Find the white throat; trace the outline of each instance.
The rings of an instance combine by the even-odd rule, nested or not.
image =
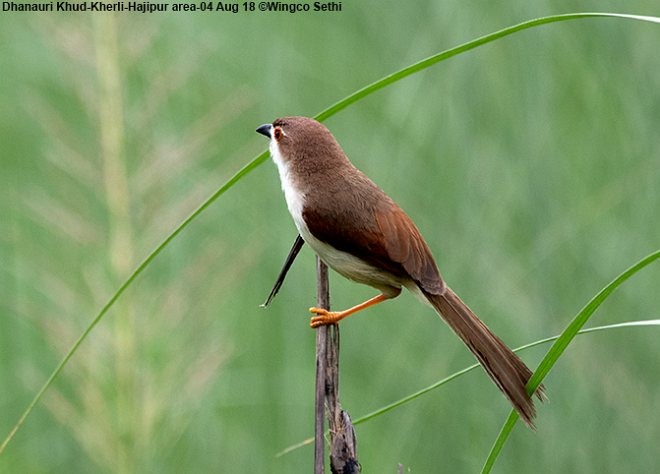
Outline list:
[[[296,188],[294,179],[289,168],[289,164],[283,159],[277,143],[275,139],[270,140],[269,148],[272,158],[278,169],[281,183],[281,187],[284,193],[288,209],[300,234],[304,237],[309,232],[303,220],[302,213],[305,196],[302,191]]]

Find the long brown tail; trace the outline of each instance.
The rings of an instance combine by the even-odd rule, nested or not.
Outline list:
[[[424,292],[425,296],[452,329],[470,349],[493,381],[505,395],[527,425],[533,428],[533,419],[535,415],[535,408],[532,400],[526,390],[526,384],[533,373],[517,355],[480,320],[469,308],[450,288],[446,286],[446,291],[441,295],[434,295]],[[543,386],[537,389],[536,394],[540,400],[544,399]]]

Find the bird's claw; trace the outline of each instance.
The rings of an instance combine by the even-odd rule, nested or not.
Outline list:
[[[334,312],[326,310],[321,308],[312,307],[308,310],[312,313],[317,315],[310,319],[310,328],[316,328],[323,325],[335,324],[341,318],[339,313]]]

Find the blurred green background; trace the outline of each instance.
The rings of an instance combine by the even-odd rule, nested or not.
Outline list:
[[[284,114],[312,115],[365,84],[424,57],[517,22],[547,14],[596,10],[658,15],[657,3],[645,1],[370,2],[344,1],[342,13],[292,15],[284,13],[47,14],[1,13],[0,23],[0,434],[3,438],[68,348],[130,272],[184,217],[267,144],[253,129]],[[422,230],[447,281],[486,322],[512,346],[559,333],[588,299],[630,264],[659,247],[660,239],[660,26],[641,22],[597,19],[556,24],[526,31],[444,62],[377,93],[326,122],[354,162],[401,204]],[[315,302],[314,256],[303,249],[272,307],[260,309],[296,234],[282,197],[275,168],[269,161],[219,199],[159,256],[92,333],[0,459],[0,472],[311,472],[313,454],[310,445],[276,460],[276,452],[313,434],[314,332],[309,329],[307,308]],[[536,433],[518,425],[496,465],[495,472],[657,472],[660,431],[659,331],[642,327],[578,337],[545,382],[550,401],[540,407]],[[408,405],[357,428],[359,455],[365,473],[395,472],[398,462],[411,472],[477,472],[510,407],[482,371],[475,371]],[[432,311],[408,294],[342,323],[341,401],[354,418],[428,385],[473,362],[470,354]],[[632,278],[597,311],[589,325],[658,317],[660,269],[656,264]],[[373,295],[375,291],[331,277],[333,307],[342,308]],[[548,346],[522,354],[534,368]]]

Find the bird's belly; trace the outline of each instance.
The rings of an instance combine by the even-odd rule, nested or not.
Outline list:
[[[377,268],[361,259],[349,253],[337,249],[313,236],[305,224],[294,219],[301,236],[305,241],[328,266],[343,276],[357,282],[369,285],[376,288],[385,293],[389,293],[392,287],[398,289],[405,283],[393,275]]]

